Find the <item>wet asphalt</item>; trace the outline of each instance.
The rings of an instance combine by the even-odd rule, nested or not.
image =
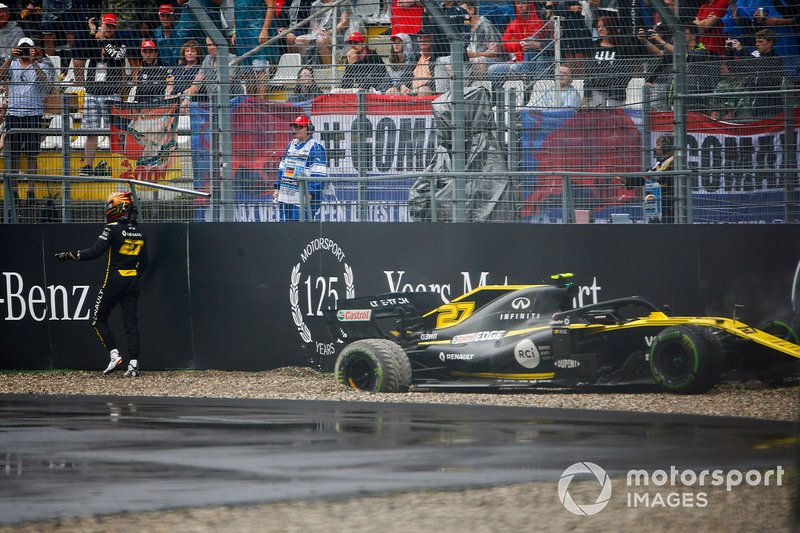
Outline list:
[[[634,469],[741,469],[798,466],[796,427],[792,423],[733,418],[504,407],[265,400],[0,395],[0,523],[14,523],[63,517],[203,506],[255,504],[272,501],[355,496],[412,490],[473,488],[534,481],[556,482],[568,466],[585,460],[599,465],[613,477]]]

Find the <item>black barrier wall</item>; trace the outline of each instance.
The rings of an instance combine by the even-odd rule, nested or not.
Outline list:
[[[483,284],[542,283],[553,272],[573,272],[581,289],[575,305],[635,294],[672,307],[675,313],[731,316],[737,304],[739,317],[751,323],[789,305],[792,278],[799,259],[800,226],[512,225],[486,224],[202,224],[142,224],[149,237],[151,266],[144,279],[140,305],[143,369],[183,368],[260,370],[289,365],[314,365],[329,370],[345,340],[330,337],[321,313],[346,298],[393,291],[427,291],[437,293],[444,302]],[[99,370],[108,359],[90,325],[91,311],[104,267],[104,261],[60,263],[51,256],[55,251],[89,246],[102,229],[102,225],[2,225],[0,231],[3,254],[0,269],[0,369],[78,368]],[[111,320],[124,352],[124,338],[117,310]]]

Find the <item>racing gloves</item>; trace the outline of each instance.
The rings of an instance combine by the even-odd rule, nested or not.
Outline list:
[[[62,262],[69,260],[74,261],[79,261],[79,256],[77,252],[67,251],[63,251],[61,252],[57,252],[54,254],[57,259]]]

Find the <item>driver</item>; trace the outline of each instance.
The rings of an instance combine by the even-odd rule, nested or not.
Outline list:
[[[118,302],[122,311],[124,327],[128,339],[129,364],[124,375],[128,377],[135,377],[139,376],[138,359],[140,345],[137,318],[137,313],[140,279],[148,264],[146,238],[136,224],[136,210],[130,192],[111,194],[106,202],[105,209],[106,225],[93,245],[82,250],[57,252],[55,256],[61,261],[82,261],[95,259],[107,253],[107,265],[94,308],[92,324],[103,346],[110,352],[110,362],[102,374],[109,374],[122,365],[123,360],[112,332],[107,322],[111,310]]]

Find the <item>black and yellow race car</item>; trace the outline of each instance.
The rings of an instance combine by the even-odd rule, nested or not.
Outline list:
[[[738,376],[775,382],[800,375],[800,351],[796,321],[773,322],[771,334],[733,318],[673,316],[637,295],[573,308],[572,303],[576,290],[570,273],[552,276],[552,283],[537,285],[486,285],[443,304],[431,293],[392,293],[343,301],[339,309],[327,312],[328,326],[343,345],[335,364],[336,380],[355,389],[377,392],[402,392],[410,388],[459,387],[563,387],[635,384],[655,384],[665,391],[689,394],[707,392],[722,377]]]

